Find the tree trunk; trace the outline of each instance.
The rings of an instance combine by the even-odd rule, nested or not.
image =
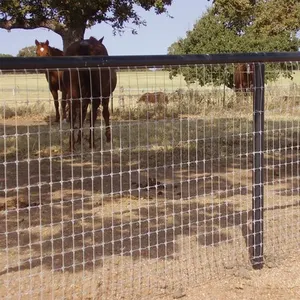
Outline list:
[[[85,25],[82,26],[84,27],[70,28],[66,28],[64,32],[61,35],[63,42],[63,50],[64,52],[71,43],[82,40],[84,37],[85,29]]]

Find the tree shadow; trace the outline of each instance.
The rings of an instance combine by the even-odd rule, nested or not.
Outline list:
[[[56,205],[48,208],[42,206],[41,211],[32,209],[30,224],[26,223],[25,219],[16,220],[19,232],[11,230],[13,224],[8,224],[8,232],[6,242],[2,239],[1,244],[8,250],[14,247],[26,252],[30,247],[31,253],[27,258],[21,260],[17,266],[9,267],[1,272],[1,274],[37,267],[43,265],[54,271],[65,272],[76,272],[102,266],[103,260],[110,256],[128,256],[135,260],[146,259],[173,259],[178,250],[177,237],[184,235],[190,237],[195,236],[197,243],[205,248],[219,246],[223,243],[230,244],[235,242],[228,229],[236,226],[240,227],[242,236],[249,255],[249,262],[252,262],[253,247],[252,242],[253,238],[250,226],[251,216],[249,211],[235,209],[234,204],[226,202],[202,204],[198,202],[185,201],[184,203],[165,203],[158,205],[154,203],[128,211],[123,210],[117,213],[112,217],[104,217],[94,214],[92,203],[79,203]],[[39,232],[33,233],[30,227],[43,226],[46,234]],[[280,210],[287,207],[285,205],[277,205],[264,210]],[[35,218],[36,214],[43,215],[42,219]],[[2,216],[0,221],[2,227],[5,220]],[[55,231],[51,231],[53,224],[57,227]],[[21,212],[13,212],[20,217]],[[292,206],[299,205],[300,201],[296,202]],[[67,217],[72,215],[72,219]]]
[[[77,203],[57,205],[50,207],[35,208],[23,213],[31,214],[30,222],[21,217],[22,211],[10,213],[7,219],[12,219],[18,215],[19,221],[15,220],[15,226],[22,229],[18,232],[13,230],[13,225],[11,220],[7,226],[9,228],[6,241],[2,239],[1,243],[8,251],[14,247],[18,247],[26,252],[30,247],[31,253],[27,258],[21,260],[18,266],[6,268],[1,274],[37,267],[43,265],[54,271],[75,272],[101,266],[105,257],[112,256],[128,256],[135,260],[143,259],[173,259],[177,249],[177,235],[195,236],[198,244],[204,247],[217,246],[223,243],[232,243],[233,239],[228,230],[223,230],[235,226],[241,226],[246,248],[250,247],[249,242],[250,232],[248,226],[248,213],[244,211],[236,211],[233,205],[228,203],[208,203],[204,205],[197,202],[188,202],[182,203],[166,203],[158,205],[154,203],[134,209],[129,212],[121,211],[117,213],[113,217],[103,217],[94,214],[92,204]],[[31,229],[41,225],[42,230],[34,233]],[[41,219],[34,217],[37,215],[43,215]],[[2,224],[6,221],[1,217]],[[51,231],[55,227],[55,232]]]
[[[171,147],[160,149],[148,149],[146,144],[135,149],[130,143],[126,145],[119,142],[120,148],[108,148],[82,153],[78,152],[73,156],[61,153],[45,156],[37,155],[26,160],[26,155],[16,163],[13,159],[0,166],[2,195],[5,201],[13,203],[4,205],[5,213],[0,218],[0,247],[8,251],[17,247],[22,254],[22,258],[17,266],[10,266],[0,274],[38,267],[43,265],[54,271],[66,271],[75,272],[101,266],[105,257],[126,256],[135,259],[174,259],[174,254],[179,251],[176,239],[180,236],[195,236],[198,244],[204,247],[217,246],[223,243],[229,244],[233,242],[233,238],[227,229],[239,225],[251,261],[252,255],[252,236],[248,209],[222,200],[234,197],[250,200],[252,159],[250,147],[241,148],[235,139],[216,135],[215,139],[209,138],[193,142],[183,141]],[[282,154],[271,153],[265,160],[266,164],[265,174],[267,184],[273,184],[279,176],[288,179],[298,175],[297,151],[291,149],[290,153],[286,151]],[[37,125],[30,130],[31,133],[47,133],[49,126]],[[12,129],[21,134],[28,132],[27,126]],[[51,147],[61,145],[61,139],[52,142]],[[268,146],[274,144],[273,136],[266,140]],[[280,150],[287,141],[279,141],[277,145]],[[287,205],[276,205],[273,209],[287,208]],[[278,173],[267,166],[279,166]],[[249,142],[250,137],[245,135],[243,142]],[[197,126],[208,124],[199,120]],[[215,129],[210,128],[209,132],[214,136]],[[117,139],[127,135],[123,132]],[[224,155],[223,145],[227,147]],[[215,202],[206,200],[216,198]],[[22,157],[16,152],[15,157]]]

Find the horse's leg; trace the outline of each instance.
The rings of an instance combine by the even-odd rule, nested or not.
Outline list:
[[[61,105],[62,106],[63,122],[66,122],[67,120],[66,108],[67,102],[68,101],[67,98],[67,94],[65,90],[62,90],[62,94]]]
[[[88,100],[86,99],[82,99],[82,104],[80,101],[79,104],[80,104],[79,111],[79,128],[77,142],[78,143],[80,144],[81,142],[81,138],[83,130],[84,123],[86,116],[88,105]]]
[[[102,103],[103,109],[102,113],[105,123],[106,127],[106,131],[105,133],[106,137],[106,141],[109,143],[111,140],[111,133],[109,121],[110,116],[109,109],[109,98],[104,98],[103,100],[102,98]]]
[[[69,144],[70,152],[73,152],[75,149],[75,139],[74,132],[76,119],[77,109],[77,100],[69,100],[69,111],[70,129]]]
[[[52,88],[51,89],[51,93],[53,97],[54,101],[54,103],[56,114],[55,122],[59,122],[60,120],[59,108],[58,95],[58,90],[56,90]]]
[[[94,132],[95,134],[95,128],[94,128],[97,117],[97,112],[100,105],[100,99],[94,99],[91,101],[90,118],[90,131],[89,142],[90,148],[94,148],[95,146],[95,137]]]

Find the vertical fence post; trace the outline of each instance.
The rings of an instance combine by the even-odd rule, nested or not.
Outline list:
[[[253,177],[252,200],[252,231],[253,239],[252,244],[253,248],[252,257],[252,264],[254,269],[261,269],[263,266],[263,224],[264,192],[264,178],[263,174],[264,170],[264,101],[264,87],[265,65],[262,63],[254,63],[254,81],[253,104],[253,129],[254,133],[253,140],[253,151],[254,155],[253,160]]]

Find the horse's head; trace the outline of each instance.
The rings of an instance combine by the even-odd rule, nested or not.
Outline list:
[[[99,42],[102,44],[104,37],[104,35],[100,40],[99,38]],[[90,38],[92,38],[91,36]]]
[[[35,40],[36,48],[36,52],[37,56],[41,56],[43,57],[47,56],[51,56],[51,50],[49,45],[49,41],[47,40],[44,42],[40,42],[37,40]]]
[[[89,49],[90,55],[108,55],[108,54],[107,50],[103,43],[104,36],[100,39],[98,40],[94,37],[92,36],[87,40],[89,45]]]

